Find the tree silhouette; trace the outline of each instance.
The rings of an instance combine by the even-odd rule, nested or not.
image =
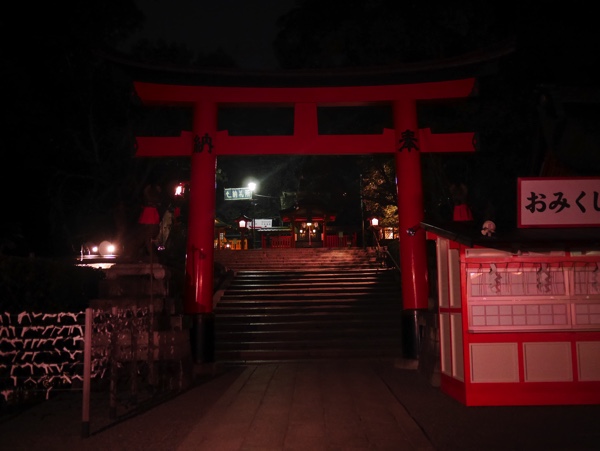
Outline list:
[[[466,0],[458,2],[448,2],[440,0],[428,0],[417,2],[406,2],[391,0],[334,0],[326,2],[315,0],[305,0],[278,21],[280,29],[274,44],[276,55],[283,68],[369,67],[441,59],[460,55],[479,49],[483,49],[504,40],[512,34],[516,19],[509,2],[481,2]]]
[[[29,4],[12,5],[15,30],[27,30],[29,37],[4,46],[3,58],[5,81],[10,88],[6,93],[5,104],[11,112],[8,125],[10,132],[2,135],[3,149],[10,149],[12,163],[9,176],[4,179],[5,207],[10,213],[9,224],[2,225],[18,231],[23,240],[9,252],[20,253],[34,252],[43,255],[66,254],[78,239],[74,236],[87,226],[112,220],[111,209],[117,197],[115,181],[130,173],[129,161],[134,148],[128,118],[130,93],[126,85],[115,83],[111,69],[98,57],[96,50],[106,45],[113,45],[128,35],[141,23],[142,17],[132,1],[111,1],[36,5],[35,11],[25,11]]]

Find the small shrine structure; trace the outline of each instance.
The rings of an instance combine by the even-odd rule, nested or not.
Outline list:
[[[511,230],[496,230],[493,223],[485,227],[468,222],[437,223],[424,220],[421,225],[427,232],[428,239],[435,240],[437,259],[437,304],[439,323],[441,390],[468,406],[509,405],[600,404],[600,178],[561,178],[518,179],[518,228]]]

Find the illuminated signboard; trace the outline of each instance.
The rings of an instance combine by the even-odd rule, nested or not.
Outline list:
[[[252,189],[245,187],[247,188],[224,188],[224,200],[252,200]]]
[[[600,226],[600,177],[589,177],[575,178],[560,177],[556,178],[518,178],[518,228],[547,227],[595,227]]]

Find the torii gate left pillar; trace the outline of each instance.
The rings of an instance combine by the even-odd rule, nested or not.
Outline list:
[[[213,151],[213,139],[217,130],[217,105],[212,101],[199,101],[194,104],[193,132],[194,136],[191,164],[188,237],[186,247],[186,265],[184,295],[184,311],[192,316],[193,321],[191,343],[193,356],[197,362],[214,362],[214,317],[212,301],[213,297],[214,226],[216,188],[216,157]]]

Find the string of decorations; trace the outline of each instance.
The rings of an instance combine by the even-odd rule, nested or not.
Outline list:
[[[9,403],[16,403],[26,398],[34,398],[41,393],[48,399],[52,391],[63,390],[72,390],[75,381],[82,381],[85,316],[85,312],[41,313],[37,312],[21,312],[16,314],[5,312],[0,315],[0,402]],[[93,310],[92,353],[92,380],[105,378],[110,365],[114,339],[121,343],[125,343],[125,334],[129,337],[150,333],[151,325],[151,317],[148,307],[130,309],[118,309],[115,314],[101,310]]]

